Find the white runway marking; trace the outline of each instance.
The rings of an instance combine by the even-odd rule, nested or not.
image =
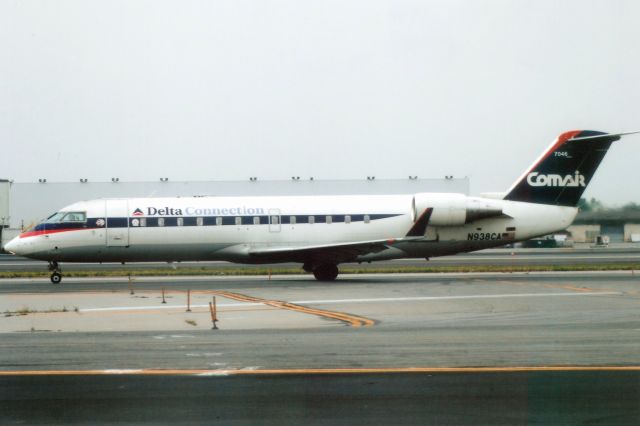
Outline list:
[[[79,309],[79,312],[90,312],[113,311],[145,310],[156,310],[179,309],[186,309],[188,305],[160,305],[158,306],[132,306],[116,307],[94,308]],[[217,308],[226,307],[236,307],[259,306],[265,306],[261,303],[232,303],[228,304],[217,304]],[[191,304],[190,308],[209,308],[208,304],[205,305]]]
[[[537,293],[507,294],[485,295],[451,296],[435,296],[413,297],[385,298],[342,299],[334,300],[319,300],[295,301],[290,303],[305,304],[325,304],[348,303],[365,303],[388,302],[419,301],[444,300],[457,300],[476,299],[499,298],[535,297],[575,296],[586,296],[609,295],[619,295],[622,293],[616,292],[606,292],[578,293],[573,292],[571,293]]]
[[[516,260],[551,260],[558,261],[558,255],[515,255],[487,256],[448,257],[435,257],[431,260],[457,262],[463,260],[492,261],[490,260],[507,260],[511,259]],[[618,260],[627,260],[640,258],[640,255],[618,255],[612,256],[609,254],[605,254],[601,255],[585,255],[581,256],[575,255],[570,255],[566,258],[569,260],[586,260],[609,259],[613,259],[614,257]],[[402,259],[403,262],[408,260],[415,261],[425,261],[422,259]]]
[[[319,304],[369,303],[405,302],[418,301],[464,300],[481,299],[516,298],[535,297],[555,297],[588,296],[603,296],[620,295],[623,293],[617,292],[600,292],[584,293],[568,292],[566,293],[519,293],[487,295],[447,296],[423,296],[411,297],[377,298],[339,299],[289,301],[289,303],[310,305]],[[79,312],[125,311],[144,310],[181,309],[186,309],[186,305],[167,306],[144,306],[114,307],[79,309]],[[217,304],[218,308],[233,307],[263,306],[263,303],[231,303],[227,304]],[[208,305],[193,305],[192,303],[191,308],[208,308]]]

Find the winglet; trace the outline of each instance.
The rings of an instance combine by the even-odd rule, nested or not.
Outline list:
[[[424,210],[424,211],[405,236],[408,237],[423,237],[426,231],[427,226],[433,211],[433,208],[428,208]]]

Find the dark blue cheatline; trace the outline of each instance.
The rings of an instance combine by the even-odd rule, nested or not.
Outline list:
[[[269,225],[269,215],[249,216],[227,216],[175,217],[133,217],[129,218],[129,226],[133,228],[140,227],[165,227],[188,226],[236,226],[238,217],[242,226],[261,225]],[[384,219],[401,216],[401,214],[355,214],[351,215],[286,215],[274,216],[279,218],[281,225],[307,224],[311,223],[320,224],[327,224],[327,218],[330,218],[331,223],[344,223],[348,221],[352,223],[364,222],[366,218],[371,221]],[[126,218],[108,218],[108,227],[126,227]],[[88,223],[95,223],[96,219],[89,218]],[[124,224],[120,219],[125,219]]]
[[[88,218],[86,222],[76,222],[44,223],[38,224],[33,231],[58,230],[87,229],[114,228],[159,227],[175,227],[182,226],[186,227],[203,226],[237,226],[238,217],[242,226],[263,225],[268,225],[270,221],[270,215],[250,216],[239,216],[163,217],[97,217]],[[380,220],[400,216],[402,214],[376,214],[328,215],[284,215],[276,216],[282,225],[310,224],[326,224],[329,218],[331,223],[354,223]],[[277,224],[274,219],[272,225]]]

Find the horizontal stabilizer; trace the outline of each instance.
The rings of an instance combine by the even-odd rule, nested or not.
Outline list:
[[[569,141],[589,140],[593,139],[616,138],[615,140],[619,140],[621,136],[636,134],[640,133],[640,131],[633,131],[631,132],[625,132],[613,134],[605,134],[589,136],[574,137],[568,140]]]

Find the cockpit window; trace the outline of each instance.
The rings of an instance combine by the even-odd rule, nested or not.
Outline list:
[[[55,223],[60,222],[63,217],[65,216],[66,212],[57,212],[49,216],[45,221],[45,223]]]
[[[61,222],[85,222],[86,220],[86,213],[84,212],[69,212],[62,218]]]
[[[86,212],[57,212],[45,220],[45,223],[49,223],[72,222],[76,223],[81,222],[86,222]]]

